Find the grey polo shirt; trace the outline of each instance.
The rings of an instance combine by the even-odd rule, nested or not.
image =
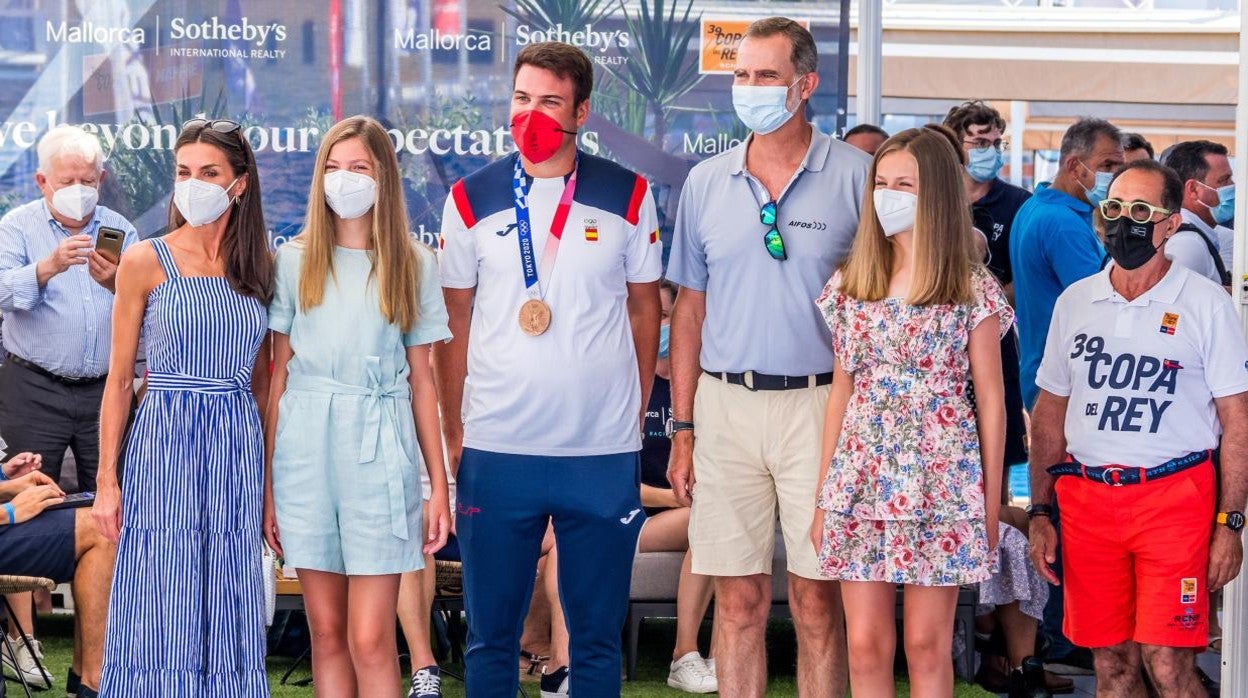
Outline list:
[[[749,370],[778,375],[810,375],[830,371],[834,363],[830,333],[813,302],[848,253],[858,225],[862,199],[871,162],[870,156],[821,132],[812,125],[812,139],[802,165],[778,199],[778,224],[789,258],[784,261],[773,260],[762,241],[769,228],[760,222],[759,210],[770,198],[761,182],[746,170],[746,149],[753,136],[738,146],[694,166],[681,194],[667,276],[674,284],[706,293],[706,314],[702,331],[701,366],[708,371],[744,372]]]

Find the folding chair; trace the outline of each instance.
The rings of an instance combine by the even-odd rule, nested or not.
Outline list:
[[[305,611],[301,584],[297,578],[288,578],[281,576],[280,571],[275,569],[275,609],[281,611]],[[280,685],[307,686],[313,680],[309,677],[291,682],[291,677],[299,666],[310,660],[311,644],[297,657],[293,661],[280,679]]]
[[[40,690],[52,689],[52,683],[46,678],[50,675],[35,654],[26,630],[21,626],[13,609],[4,595],[44,590],[50,592],[55,588],[56,584],[51,579],[8,575],[0,575],[0,597],[3,601],[3,608],[7,617],[12,620],[17,629],[20,638],[19,642],[23,643],[35,662],[37,667],[44,678],[43,685]],[[10,656],[16,657],[15,648],[6,631],[0,627],[0,636],[3,636],[3,646]],[[18,680],[25,692],[26,698],[32,698],[31,688],[23,673],[18,671]]]
[[[462,570],[462,563],[456,561],[436,560],[436,577],[434,597],[432,607],[435,624],[446,628],[446,638],[451,662],[464,666],[464,654],[466,643],[466,632],[461,615],[464,609]],[[464,676],[443,668],[442,673],[463,682]]]

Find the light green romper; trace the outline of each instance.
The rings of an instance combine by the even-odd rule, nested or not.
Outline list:
[[[277,250],[275,293],[269,308],[269,328],[289,336],[293,355],[289,363],[287,387],[281,398],[273,464],[273,487],[280,537],[287,565],[348,575],[394,574],[423,568],[420,469],[425,467],[415,432],[406,348],[450,339],[434,252],[421,245],[419,249],[419,308],[416,322],[406,334],[382,317],[369,251],[336,247],[333,276],[327,280],[322,304],[306,312],[299,309],[298,291],[302,250],[297,244],[285,244]]]

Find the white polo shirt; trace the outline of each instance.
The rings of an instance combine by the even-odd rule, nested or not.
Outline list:
[[[810,143],[801,165],[780,194],[777,205],[777,224],[789,258],[781,262],[771,257],[763,242],[769,227],[760,222],[760,208],[770,200],[769,192],[747,168],[747,151],[753,135],[737,146],[695,165],[682,188],[669,260],[668,279],[680,286],[705,293],[705,317],[702,325],[700,367],[714,372],[759,372],[799,377],[833,370],[832,336],[813,302],[852,247],[872,159],[856,148],[824,134],[812,125]]]
[[[1221,283],[1216,264],[1207,244],[1199,233],[1189,230],[1182,230],[1173,234],[1166,242],[1162,249],[1165,255],[1174,262],[1180,264],[1217,283]],[[1187,209],[1181,209],[1181,215],[1184,223],[1196,226],[1217,247],[1219,243],[1219,235],[1196,215]]]
[[[1110,464],[1151,467],[1191,452],[1216,448],[1222,431],[1213,399],[1248,391],[1248,349],[1232,301],[1221,286],[1176,263],[1151,290],[1129,302],[1114,290],[1108,277],[1112,266],[1069,287],[1057,300],[1036,385],[1053,394],[1069,398],[1065,422],[1066,449],[1078,460],[1090,466]]]
[[[551,277],[539,279],[553,318],[544,335],[526,336],[518,322],[519,309],[527,300],[518,244],[512,189],[514,155],[487,166],[454,184],[443,211],[441,269],[443,287],[476,289],[470,333],[464,408],[464,446],[481,450],[521,455],[584,456],[640,451],[640,381],[627,303],[627,284],[657,281],[663,272],[656,214],[647,180],[607,160],[580,153],[574,198]],[[565,180],[561,178],[532,180],[528,196],[535,258],[540,261]]]
[[[1214,230],[1220,254],[1225,268],[1233,272],[1234,268],[1233,264],[1234,230],[1222,225],[1218,225]]]

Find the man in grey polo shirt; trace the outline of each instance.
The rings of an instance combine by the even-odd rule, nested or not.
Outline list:
[[[799,116],[818,85],[816,48],[810,33],[792,20],[776,17],[753,22],[740,45],[733,86],[734,108],[752,133],[744,143],[694,167],[681,195],[668,278],[680,287],[671,323],[672,409],[674,428],[669,477],[678,498],[692,509],[689,535],[695,573],[715,576],[719,640],[716,666],[721,695],[763,696],[766,686],[764,633],[770,608],[773,544],[777,508],[787,551],[789,598],[798,637],[798,691],[803,696],[843,696],[847,673],[840,596],[836,583],[822,578],[807,532],[814,512],[823,423],[833,364],[831,336],[812,302],[852,246],[870,163],[867,155],[822,133]]]

